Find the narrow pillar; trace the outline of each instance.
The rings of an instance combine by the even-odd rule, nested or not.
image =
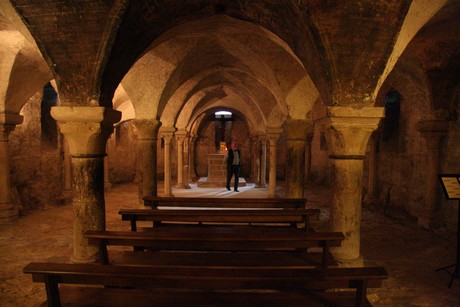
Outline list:
[[[269,186],[268,197],[276,197],[276,178],[277,156],[277,142],[282,132],[282,128],[267,128],[267,136],[269,140],[270,152],[270,159],[269,182]]]
[[[69,200],[71,201],[72,195],[72,175],[71,171],[72,167],[68,141],[64,138],[63,144],[64,150],[64,182],[63,197],[66,201]]]
[[[309,182],[311,179],[311,170],[312,150],[312,145],[313,133],[311,132],[309,133],[307,133],[306,145],[305,150],[305,182]]]
[[[190,189],[191,187],[189,183],[190,183],[190,144],[191,138],[187,131],[186,136],[184,140],[184,177],[183,181],[185,190],[186,189]]]
[[[363,161],[368,140],[373,131],[377,128],[378,124],[384,113],[384,108],[365,107],[361,109],[354,109],[350,107],[328,107],[325,134],[328,145],[330,157],[332,161],[333,179],[333,194],[331,206],[331,230],[341,232],[346,236],[340,247],[333,249],[334,256],[343,266],[351,266],[363,264],[360,254],[360,235],[362,192],[362,179]]]
[[[284,127],[286,134],[287,143],[286,156],[286,196],[289,198],[300,198],[304,197],[305,158],[305,152],[308,130],[312,124],[311,121],[294,119],[289,119],[284,122]]]
[[[18,210],[11,201],[10,171],[9,147],[8,138],[10,132],[13,131],[16,125],[22,123],[23,117],[18,114],[12,114],[0,113],[0,225],[15,221],[18,217]]]
[[[176,128],[172,127],[162,127],[160,130],[160,134],[164,141],[164,196],[168,197],[171,196],[175,196],[172,194],[171,175],[171,162],[170,158],[171,142]]]
[[[258,188],[266,188],[266,176],[267,154],[266,155],[267,148],[267,141],[266,134],[258,134],[257,137],[257,158],[258,156],[257,163],[257,179],[255,187]]]
[[[95,245],[90,245],[84,235],[86,230],[105,230],[104,172],[104,159],[107,139],[113,131],[113,124],[120,120],[121,113],[112,109],[101,107],[75,107],[60,106],[52,108],[51,113],[53,117],[58,123],[61,131],[69,143],[69,151],[71,156],[73,191],[72,201],[74,214],[74,227],[73,254],[72,261],[81,263],[101,261],[101,255],[99,247]]]
[[[251,172],[250,176],[254,182],[256,187],[258,185],[260,178],[260,143],[257,137],[257,135],[254,135],[250,137],[251,143]]]
[[[376,201],[377,179],[378,166],[377,151],[378,138],[378,134],[374,133],[371,137],[369,141],[368,168],[368,183],[367,192],[365,196],[364,203],[368,205],[374,204]]]
[[[196,147],[197,135],[192,135],[190,136],[189,155],[190,155],[189,160],[189,169],[190,175],[192,178],[192,180],[197,180],[198,178],[198,176],[196,172],[196,168],[195,165],[196,165],[195,161]]]
[[[177,143],[177,155],[178,160],[177,169],[177,183],[176,188],[180,189],[184,189],[186,188],[184,184],[184,144],[187,133],[185,130],[180,130],[175,133],[175,135]]]
[[[427,159],[425,164],[426,174],[426,181],[424,200],[424,204],[419,214],[418,221],[418,225],[427,229],[439,226],[440,222],[440,206],[438,202],[439,188],[439,178],[438,178],[440,167],[440,150],[442,138],[445,136],[448,130],[448,122],[440,120],[431,120],[418,122],[416,128],[426,140],[427,152]]]
[[[110,189],[112,185],[111,184],[109,178],[109,166],[108,155],[109,149],[107,145],[106,152],[107,152],[105,156],[104,157],[104,189],[106,190]]]
[[[143,196],[157,196],[157,186],[158,182],[157,169],[157,140],[158,130],[161,124],[158,120],[136,119],[133,123],[136,129],[137,135],[137,142],[136,147],[137,157],[136,162],[138,189],[138,199],[140,207],[143,207]]]

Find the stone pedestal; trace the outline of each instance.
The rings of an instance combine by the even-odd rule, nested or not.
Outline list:
[[[440,168],[440,150],[442,138],[445,136],[448,130],[448,122],[439,120],[431,120],[418,122],[416,128],[426,140],[427,150],[427,158],[425,166],[426,172],[426,182],[424,200],[424,205],[419,214],[418,221],[419,226],[429,229],[440,225],[441,219],[439,210],[440,206],[438,202],[438,195],[441,194],[438,175]]]
[[[333,253],[337,260],[344,265],[361,263],[360,248],[360,234],[362,191],[362,179],[363,161],[368,140],[373,131],[377,128],[379,122],[383,116],[384,112],[383,108],[366,107],[361,109],[354,109],[350,107],[328,107],[327,112],[328,118],[325,133],[332,162],[333,176],[333,194],[331,208],[331,231],[341,231],[345,236],[341,247],[333,249]]]
[[[11,201],[11,196],[9,154],[9,150],[8,137],[10,132],[13,131],[16,125],[22,123],[23,117],[18,114],[9,114],[1,113],[0,116],[0,224],[5,224],[16,220],[18,216],[18,210]]]
[[[107,139],[113,131],[113,124],[119,121],[122,113],[114,110],[102,107],[52,107],[51,114],[58,123],[61,130],[68,142],[70,155],[71,155],[73,191],[72,201],[74,214],[74,233],[72,261],[81,263],[101,261],[100,246],[90,245],[84,235],[86,230],[105,230],[104,174],[104,159]]]
[[[306,139],[308,130],[311,126],[311,122],[306,120],[286,120],[284,124],[287,139],[286,162],[286,196],[289,198],[300,198],[304,197],[305,155]]]
[[[171,141],[176,130],[176,128],[172,127],[162,127],[160,130],[160,134],[164,141],[164,196],[169,197],[174,196],[172,192],[171,175],[171,164],[170,155],[171,145]]]
[[[137,153],[136,160],[137,175],[136,176],[138,184],[138,196],[139,206],[143,208],[143,196],[157,196],[157,186],[158,182],[157,173],[157,140],[158,130],[161,124],[158,120],[142,120],[136,119],[133,123],[136,129],[137,134],[136,153]]]
[[[269,186],[268,197],[276,197],[276,177],[277,155],[277,142],[283,130],[284,129],[278,128],[267,128],[267,136],[269,141],[270,147],[270,159],[269,182]]]

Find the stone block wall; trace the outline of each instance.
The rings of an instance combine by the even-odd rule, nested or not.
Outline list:
[[[40,107],[43,93],[40,91],[31,97],[21,111],[24,120],[22,124],[16,126],[15,130],[9,135],[9,150],[12,199],[15,204],[19,206],[20,212],[22,215],[29,210],[45,208],[58,205],[62,203],[63,177],[63,149],[60,135],[58,135],[57,147],[53,148],[41,140]]]

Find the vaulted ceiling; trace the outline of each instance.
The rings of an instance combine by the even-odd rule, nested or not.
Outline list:
[[[459,57],[460,1],[436,0],[366,0],[344,1],[306,0],[301,1],[281,0],[238,0],[234,1],[176,0],[86,0],[82,1],[28,0],[11,0],[0,3],[0,36],[7,38],[14,36],[19,39],[2,39],[0,52],[29,54],[27,61],[18,61],[16,56],[9,60],[11,76],[29,66],[39,67],[35,83],[50,77],[42,63],[44,59],[56,80],[62,105],[98,105],[111,106],[114,93],[121,84],[134,105],[137,118],[156,118],[169,125],[185,127],[202,113],[220,105],[239,110],[255,126],[277,126],[286,118],[307,119],[315,103],[360,107],[373,105],[379,89],[401,56],[409,52],[431,75],[435,88],[445,88],[445,82],[437,86],[439,72],[449,76],[450,88],[458,84]],[[5,81],[7,85],[1,85],[0,94],[12,89],[12,81]],[[6,64],[2,63],[2,76]]]

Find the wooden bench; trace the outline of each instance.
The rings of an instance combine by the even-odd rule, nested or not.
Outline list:
[[[302,229],[288,228],[239,228],[214,226],[189,228],[177,226],[165,228],[159,227],[155,231],[141,232],[106,231],[87,231],[84,236],[89,239],[90,244],[99,245],[104,263],[109,263],[107,246],[132,246],[135,251],[146,249],[188,251],[224,251],[231,252],[254,251],[306,251],[310,247],[317,247],[322,248],[322,264],[325,268],[328,264],[329,247],[339,246],[344,238],[343,234],[339,232],[306,232]]]
[[[93,264],[29,263],[22,271],[27,274],[31,274],[34,282],[41,282],[45,284],[48,307],[69,306],[161,306],[180,305],[213,306],[242,306],[252,305],[275,306],[357,306],[370,305],[366,297],[367,289],[371,287],[380,287],[382,281],[389,276],[383,267],[353,268],[284,268],[278,269],[259,267],[251,268],[203,266],[189,267],[164,266],[160,267],[150,266],[108,266]],[[346,291],[325,291],[330,289],[341,289]],[[65,284],[74,286],[63,286]]]
[[[237,210],[233,209],[225,210],[208,209],[204,210],[174,209],[123,209],[119,211],[123,221],[130,221],[132,231],[137,231],[137,221],[152,221],[156,227],[165,223],[173,223],[218,224],[233,225],[237,224],[264,225],[272,224],[277,225],[290,225],[298,228],[302,227],[304,230],[308,230],[310,219],[319,219],[320,209],[291,209],[279,210],[265,209],[253,210],[249,209],[245,210]]]
[[[267,209],[271,208],[288,209],[306,209],[306,198],[222,198],[202,197],[198,198],[194,197],[158,197],[146,196],[143,197],[144,205],[155,209],[159,207],[193,207],[216,208],[238,208],[242,209],[253,208],[263,208]]]

